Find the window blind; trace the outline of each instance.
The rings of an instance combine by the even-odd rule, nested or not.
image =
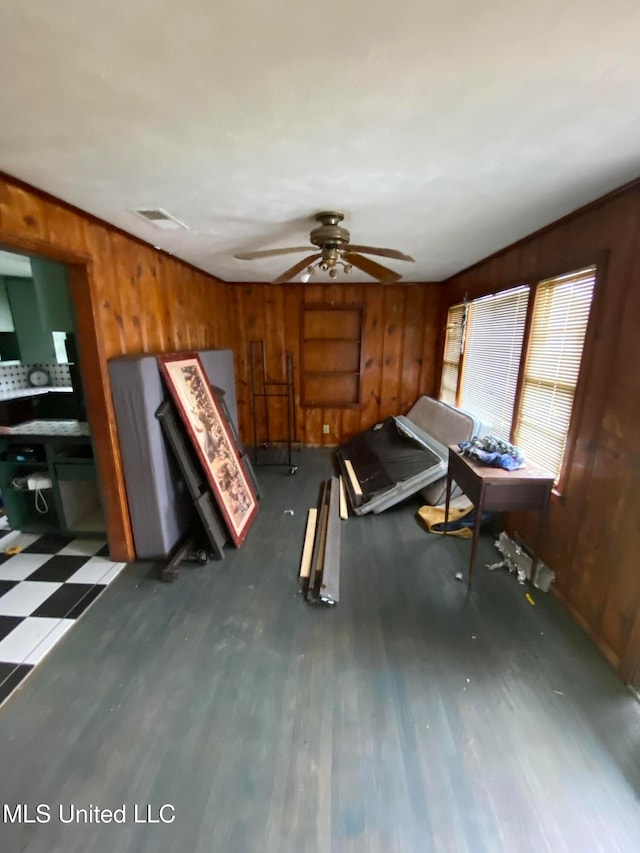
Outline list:
[[[528,460],[560,476],[584,345],[595,281],[595,266],[578,272],[539,282],[536,287],[532,325],[519,412],[519,423],[516,441]]]
[[[529,288],[523,286],[476,300],[469,304],[464,346],[464,363],[459,404],[489,424],[492,433],[508,441],[510,436],[529,294]]]
[[[440,400],[456,406],[459,367],[463,337],[464,315],[464,304],[459,304],[451,307],[448,312],[440,394]]]

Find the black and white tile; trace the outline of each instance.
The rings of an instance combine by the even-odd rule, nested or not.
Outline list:
[[[11,532],[0,539],[0,705],[8,697],[115,578],[126,564],[113,562],[109,557],[105,540],[36,535]]]

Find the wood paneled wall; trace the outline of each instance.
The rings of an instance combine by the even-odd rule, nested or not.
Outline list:
[[[433,393],[441,288],[435,284],[396,285],[310,285],[235,284],[230,287],[236,358],[240,434],[249,441],[253,435],[249,352],[251,340],[265,340],[268,379],[281,382],[285,377],[285,353],[293,352],[295,365],[295,410],[298,439],[307,445],[335,445],[389,415],[406,412],[421,393]],[[304,408],[300,406],[301,311],[304,304],[355,304],[364,306],[362,400],[361,408]],[[286,436],[285,408],[272,400],[270,412],[271,436],[277,438]],[[329,424],[329,434],[323,433],[323,424]]]
[[[78,338],[89,417],[105,499],[111,556],[119,560],[133,559],[134,553],[107,370],[107,360],[113,356],[190,349],[232,347],[227,285],[79,211],[0,174],[0,246],[60,260],[69,264],[71,292],[78,318]]]
[[[541,557],[557,572],[556,591],[625,679],[640,682],[640,372],[640,183],[580,211],[447,281],[443,309],[469,295],[470,299],[509,286],[571,271],[594,261],[598,266],[598,276],[578,393],[572,446],[568,448],[570,462],[563,497],[551,505],[548,533]],[[524,518],[514,520],[522,533],[531,537]]]

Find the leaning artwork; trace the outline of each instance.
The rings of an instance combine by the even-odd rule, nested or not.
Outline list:
[[[174,353],[157,355],[160,370],[197,453],[234,543],[237,547],[242,543],[257,512],[257,500],[240,460],[234,441],[220,407],[212,390],[197,353]]]

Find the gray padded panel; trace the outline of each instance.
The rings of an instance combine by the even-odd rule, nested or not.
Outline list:
[[[166,445],[159,421],[155,417],[155,412],[167,395],[154,354],[111,358],[108,365],[136,555],[137,559],[157,559],[166,557],[196,518],[195,509],[173,457]],[[232,419],[237,423],[237,413],[232,351],[228,350],[198,352],[210,382],[225,391],[225,400]]]
[[[406,418],[429,434],[439,449],[444,460],[448,463],[448,445],[486,434],[488,427],[474,415],[428,396],[421,396],[407,414]],[[436,506],[443,504],[446,498],[446,474],[422,488],[421,494],[426,504]],[[462,493],[457,484],[453,481],[451,497],[457,497]]]
[[[224,399],[237,433],[238,427],[237,406],[235,380],[233,354],[231,350],[206,350],[197,352],[211,384],[215,385],[225,391]]]
[[[477,418],[471,414],[448,404],[425,395],[417,400],[407,414],[406,418],[446,448],[448,446],[470,438],[477,433],[479,423]]]

